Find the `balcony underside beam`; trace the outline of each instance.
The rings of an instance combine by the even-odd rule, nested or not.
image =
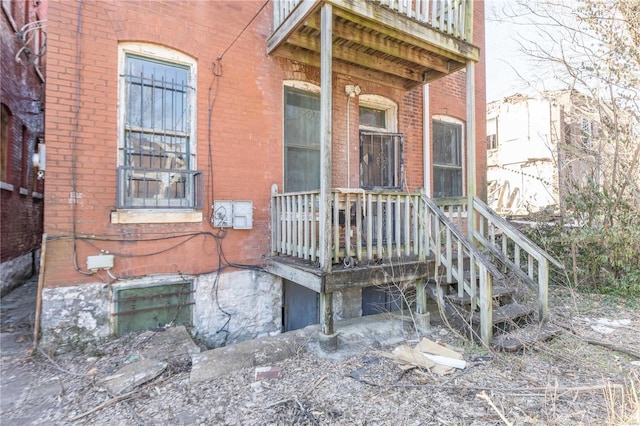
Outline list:
[[[320,14],[321,5],[332,5],[332,43],[333,71],[372,81],[405,90],[433,81],[464,68],[469,61],[478,61],[480,49],[464,41],[439,31],[428,25],[409,18],[375,2],[343,0],[332,0],[320,1],[302,0],[290,15],[268,40],[267,53],[320,68],[321,49],[319,38],[322,32]]]

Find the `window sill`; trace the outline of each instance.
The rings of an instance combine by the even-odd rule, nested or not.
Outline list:
[[[111,212],[111,224],[151,224],[174,223],[198,223],[203,221],[203,215],[202,211],[170,211],[164,210],[160,211],[148,210],[139,211],[126,210]]]
[[[0,189],[5,190],[12,192],[14,191],[14,186],[11,184],[7,183],[3,181],[0,181]]]

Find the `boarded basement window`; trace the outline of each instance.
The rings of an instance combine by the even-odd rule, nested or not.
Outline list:
[[[116,333],[120,335],[135,331],[153,329],[170,325],[181,325],[190,326],[192,322],[193,289],[191,281],[185,281],[151,286],[120,289],[115,291],[116,309]]]

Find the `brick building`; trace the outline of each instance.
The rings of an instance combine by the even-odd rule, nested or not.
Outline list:
[[[45,230],[48,236],[44,273],[42,325],[46,341],[66,340],[71,334],[91,338],[173,323],[191,324],[195,336],[211,347],[316,323],[366,315],[365,299],[387,298],[390,293],[360,284],[329,292],[297,280],[293,271],[270,261],[294,247],[282,238],[300,232],[297,247],[307,265],[328,272],[356,259],[345,242],[366,231],[365,221],[382,234],[404,215],[413,214],[406,194],[424,194],[435,197],[460,197],[486,186],[485,139],[484,2],[449,2],[460,9],[438,10],[440,31],[424,23],[432,15],[423,1],[409,2],[424,9],[403,10],[396,2],[298,1],[294,10],[285,9],[293,2],[231,1],[169,2],[89,0],[49,3],[47,71],[47,180]],[[381,213],[359,213],[368,192],[387,195],[387,205],[373,201]],[[384,260],[382,238],[390,248],[409,240],[396,223],[398,237],[378,238],[377,258]],[[328,63],[320,41],[332,25],[334,48]],[[372,14],[375,9],[389,20],[393,35],[383,35]],[[475,175],[469,181],[469,173],[468,147],[476,147]],[[293,221],[308,221],[310,228],[284,231]],[[352,34],[356,20],[369,28]],[[453,21],[454,11],[465,24],[460,28]],[[296,212],[283,212],[299,201]]]
[[[1,106],[0,141],[1,145],[0,176],[1,209],[0,280],[3,295],[29,278],[37,271],[43,227],[43,198],[44,186],[43,175],[38,173],[40,169],[32,164],[32,157],[44,142],[44,86],[46,33],[44,28],[46,20],[46,2],[39,1],[3,1],[0,22],[0,62],[2,70],[0,74],[0,100]]]

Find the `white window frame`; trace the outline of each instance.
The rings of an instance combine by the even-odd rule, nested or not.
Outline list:
[[[398,125],[398,119],[397,115],[398,109],[397,103],[386,97],[375,94],[361,94],[358,99],[358,107],[361,107],[378,110],[385,112],[385,127],[379,127],[364,125],[359,123],[359,131],[382,133],[397,133]],[[402,138],[395,150],[397,158],[395,159],[397,172],[397,185],[390,187],[383,187],[396,190],[403,188],[404,182],[404,164]],[[359,177],[360,184],[362,185],[362,176]]]
[[[189,170],[197,170],[197,64],[197,59],[174,49],[150,43],[132,42],[123,42],[118,45],[118,85],[117,124],[117,166],[125,165],[125,148],[126,98],[126,85],[123,81],[126,64],[126,56],[130,54],[149,59],[188,67],[190,72],[189,79],[192,89],[188,95],[189,111]],[[191,208],[175,209],[149,208],[151,209],[120,209],[112,213],[111,222],[117,224],[142,223],[161,223],[202,222],[202,211]]]
[[[385,131],[393,133],[397,132],[398,124],[397,114],[398,108],[396,103],[390,99],[380,95],[370,94],[361,94],[359,97],[359,107],[363,107],[385,111],[385,128],[383,129],[375,127],[363,125],[359,125],[360,130],[377,131],[385,130]]]
[[[461,143],[460,152],[461,156],[462,176],[461,185],[462,183],[462,193],[461,197],[466,197],[467,193],[466,174],[467,161],[466,154],[466,139],[465,122],[457,118],[445,115],[433,115],[431,118],[431,138],[433,138],[433,130],[434,126],[433,122],[437,121],[459,125],[461,126]],[[431,148],[431,153],[432,161],[431,165],[432,173],[432,182],[435,183],[434,170],[433,141],[432,139]],[[432,186],[432,196],[435,196],[435,193]]]

